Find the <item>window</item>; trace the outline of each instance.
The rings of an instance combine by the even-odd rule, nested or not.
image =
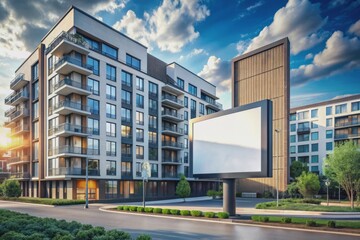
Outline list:
[[[138,70],[140,70],[141,66],[141,61],[139,59],[132,56],[128,54],[126,54],[126,64]]]
[[[149,131],[149,143],[152,144],[157,144],[157,132]]]
[[[152,115],[149,115],[149,127],[155,129],[157,129],[157,117]]]
[[[309,134],[300,134],[302,135],[298,135],[298,142],[309,141]]]
[[[188,139],[184,139],[184,148],[187,149],[188,149]]]
[[[136,162],[136,176],[138,177],[142,177],[142,163],[138,162]]]
[[[33,106],[32,110],[32,114],[33,120],[37,119],[39,116],[39,107],[38,109],[39,102],[37,102],[39,101],[35,102],[32,104]]]
[[[153,99],[149,99],[149,110],[152,111],[157,112],[158,102],[158,101]]]
[[[99,67],[100,69],[99,64],[100,66],[99,61],[99,60],[93,58],[88,56],[87,59],[87,64],[91,66],[93,71],[93,74],[99,76],[100,74]]]
[[[108,64],[106,64],[106,79],[113,81],[116,81],[116,67],[112,66]]]
[[[114,48],[109,46],[109,45],[103,43],[102,46],[102,53],[107,56],[112,58],[117,59],[117,49]]]
[[[296,130],[296,124],[291,124],[290,127],[290,132],[295,132]]]
[[[188,124],[184,124],[184,134],[187,135],[188,135]]]
[[[158,164],[150,164],[151,166],[151,177],[158,177]]]
[[[298,153],[305,153],[309,152],[309,145],[308,144],[306,145],[298,145]]]
[[[144,142],[144,130],[142,129],[137,128],[136,131],[136,141],[140,142]]]
[[[95,51],[101,52],[100,51],[100,46],[99,42],[98,42],[87,37],[83,36],[84,40],[89,44],[90,48],[91,49]]]
[[[188,92],[191,94],[195,96],[197,96],[197,87],[189,83],[188,88]]]
[[[132,128],[130,126],[122,125],[121,128],[121,136],[124,138],[131,138],[132,136]]]
[[[312,155],[311,158],[311,163],[318,163],[319,162],[319,158],[318,155]]]
[[[290,113],[290,121],[296,121],[296,113],[292,113],[291,115]]]
[[[326,145],[326,151],[332,151],[333,149],[333,143],[331,142],[327,142]]]
[[[107,180],[106,182],[105,180],[105,198],[107,199],[116,198],[117,196],[117,181],[111,181]]]
[[[189,161],[188,152],[184,152],[184,163],[188,163]]]
[[[158,158],[158,148],[149,148],[149,160],[156,160],[157,162]]]
[[[128,73],[129,72],[122,71],[122,84],[127,86],[130,87],[132,86],[132,74]]]
[[[88,154],[91,155],[99,155],[100,153],[99,147],[100,145],[100,141],[99,139],[89,138],[88,138],[87,142],[88,150]]]
[[[331,115],[332,115],[332,106],[328,106],[330,107],[326,107],[326,116]]]
[[[116,125],[115,123],[107,122],[106,123],[106,136],[115,137],[116,137]]]
[[[32,73],[31,78],[32,76],[32,81],[37,80],[39,78],[38,73],[38,62],[32,66]]]
[[[111,175],[115,176],[116,174],[116,161],[112,161],[108,160],[106,162],[106,175]]]
[[[36,142],[33,143],[32,160],[34,161],[38,161],[39,159],[39,142],[38,141]]]
[[[106,103],[106,116],[109,118],[115,119],[116,117],[116,106],[112,104]]]
[[[355,102],[351,103],[351,105],[352,111],[356,111],[360,110],[360,100],[359,102]]]
[[[331,130],[326,130],[326,137],[327,139],[331,139],[333,136],[333,131]]]
[[[89,129],[91,129],[92,132],[90,133],[93,135],[99,135],[99,120],[91,118],[88,118],[87,125]]]
[[[116,87],[108,84],[106,86],[106,98],[110,100],[116,100]]]
[[[90,109],[91,114],[95,115],[99,115],[99,101],[94,99],[88,98],[88,105]]]
[[[88,77],[88,81],[87,85],[91,88],[92,93],[95,95],[99,95],[99,81],[89,78]]]
[[[39,95],[39,81],[36,81],[36,82],[32,84],[32,100],[34,100],[38,99]]]
[[[188,115],[188,111],[184,111],[184,120],[188,120],[189,119]]]
[[[302,157],[298,157],[298,161],[302,162],[303,163],[308,164],[309,162],[309,156],[300,156]]]
[[[121,118],[122,122],[124,122],[131,123],[132,119],[131,113],[132,114],[130,109],[124,108],[122,108],[121,111]]]
[[[317,118],[318,116],[318,109],[315,109],[311,110],[311,118]]]
[[[290,157],[290,163],[294,163],[292,162],[296,161],[296,157]]]
[[[122,104],[132,105],[130,104],[132,104],[131,99],[131,92],[124,90],[122,90],[121,99],[122,97]]]
[[[158,95],[158,85],[154,83],[149,81],[149,93],[156,96]]]
[[[319,172],[319,167],[317,166],[311,166],[311,172]]]
[[[337,114],[346,113],[347,111],[347,104],[343,104],[335,106],[335,114]]]
[[[316,142],[315,144],[311,144],[311,151],[313,152],[317,152],[318,150],[318,145]]]
[[[106,155],[109,156],[116,156],[116,142],[112,141],[106,141]]]
[[[34,139],[38,139],[39,137],[39,121],[35,121],[34,123],[33,121],[32,136],[33,141]]]
[[[142,91],[144,91],[144,79],[140,78],[141,77],[136,77],[136,89]]]
[[[327,118],[326,121],[326,127],[334,126],[333,125],[333,119],[331,118]]]
[[[192,99],[191,99],[190,103],[191,113],[191,119],[194,118],[196,118],[196,101]]]
[[[188,97],[184,96],[184,107],[186,107],[187,109],[188,105]]]
[[[139,159],[144,159],[144,147],[142,146],[137,145],[136,148],[136,158]]]
[[[290,146],[290,153],[292,154],[296,153],[296,146]]]
[[[205,108],[204,104],[200,103],[199,102],[200,109],[199,107],[199,112],[200,114],[204,114],[205,112]]]
[[[318,140],[319,138],[318,132],[312,132],[311,135],[311,140]]]
[[[184,80],[180,79],[182,78],[177,78],[177,85],[179,88],[184,90]]]
[[[144,113],[142,112],[136,111],[136,124],[140,125],[144,125]]]
[[[136,94],[136,106],[140,108],[144,108],[144,96],[140,95],[141,94]]]
[[[296,141],[296,135],[290,135],[290,143],[295,143]]]
[[[132,163],[130,162],[121,162],[121,173],[122,177],[131,177],[132,171]]]
[[[310,118],[309,117],[309,111],[302,111],[304,112],[299,112],[298,115],[298,120],[302,120]]]
[[[122,156],[128,157],[132,156],[132,145],[130,144],[126,144],[122,143],[121,146],[121,152]]]

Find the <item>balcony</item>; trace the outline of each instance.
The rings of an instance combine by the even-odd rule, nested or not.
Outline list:
[[[121,161],[131,162],[132,160],[132,154],[130,154],[122,153],[121,156]]]
[[[162,90],[175,95],[177,96],[185,94],[184,93],[181,89],[180,91],[180,87],[178,87],[175,83],[174,85],[170,84],[167,84],[163,86],[162,89]]]
[[[7,165],[9,166],[19,164],[29,163],[30,161],[30,156],[26,155],[24,156],[19,156],[11,157],[8,159],[7,160]]]
[[[10,117],[10,115],[16,111],[16,107],[13,107],[11,108],[6,111],[5,112],[5,117]]]
[[[85,55],[89,54],[89,46],[87,42],[85,41],[83,37],[77,34],[72,34],[62,31],[59,36],[54,39],[48,46],[45,51],[45,54],[50,54],[58,56],[62,56],[72,51],[75,51]]]
[[[177,142],[167,141],[163,141],[162,144],[162,148],[165,149],[180,150],[184,149],[183,144],[184,143]]]
[[[64,145],[56,148],[50,149],[48,151],[48,156],[53,156],[57,155],[66,156],[72,156],[85,157],[88,153],[87,148],[72,146],[68,145]]]
[[[21,124],[11,129],[11,136],[16,136],[14,135],[21,134],[27,132],[29,132],[29,125],[25,124]]]
[[[168,158],[164,157],[162,158],[162,162],[163,164],[174,165],[178,165],[182,164],[182,159],[180,158]]]
[[[11,145],[10,143],[9,150],[11,151],[23,148],[26,148],[30,146],[30,143],[29,139],[23,138],[19,138],[21,139],[16,139],[12,140]]]
[[[133,177],[132,172],[121,172],[121,179],[132,179]]]
[[[24,117],[28,117],[29,115],[29,109],[27,108],[20,108],[20,109],[14,112],[9,115],[9,120],[14,122],[16,120],[20,119]]]
[[[300,129],[300,126],[297,130],[298,135],[299,134],[303,134],[310,133],[310,127],[301,127]]]
[[[352,134],[335,134],[334,139],[335,140],[343,140],[355,138],[360,138],[360,133],[356,133]]]
[[[52,93],[65,96],[71,94],[71,93],[75,93],[81,95],[85,95],[87,96],[92,94],[92,90],[91,87],[85,84],[84,84],[67,78],[60,81],[52,86]]]
[[[122,107],[123,107],[131,109],[132,107],[132,105],[131,100],[123,99],[121,99],[121,103]]]
[[[48,176],[60,176],[71,175],[75,175],[86,176],[86,168],[74,168],[64,167],[60,167],[58,168],[53,168],[48,170]],[[100,170],[98,169],[89,169],[88,171],[88,175],[91,176],[100,176]]]
[[[51,74],[55,70],[58,74],[67,75],[73,72],[76,72],[81,74],[87,76],[91,75],[93,72],[93,67],[85,63],[82,63],[82,61],[78,59],[70,57],[71,56],[65,56],[57,61],[54,65],[54,67],[49,69],[49,74]]]
[[[162,129],[162,134],[164,134],[174,136],[180,136],[184,135],[183,129],[181,128],[180,128],[173,126],[164,126],[163,124]]]
[[[132,126],[132,119],[131,118],[123,117],[121,119],[121,124],[125,125]]]
[[[351,121],[344,122],[340,122],[336,123],[335,121],[335,128],[341,128],[352,127],[358,125],[360,125],[360,120],[354,119]]]
[[[132,83],[129,81],[123,81],[122,79],[122,87],[121,85],[122,89],[129,91],[132,91]]]
[[[18,179],[30,179],[30,173],[28,172],[18,172],[16,173],[11,173],[11,178]]]
[[[162,178],[167,178],[178,179],[180,178],[180,174],[176,173],[167,172],[163,172],[162,174]]]
[[[24,87],[29,82],[27,79],[26,81],[24,77],[25,75],[21,73],[17,75],[10,83],[10,88],[15,91],[20,89]]]
[[[29,93],[27,91],[23,91],[23,90],[21,91],[16,93],[16,92],[11,94],[5,98],[5,104],[15,106],[24,101],[28,100],[29,98]]]
[[[67,115],[71,113],[76,113],[82,115],[89,115],[91,114],[90,109],[89,107],[80,103],[64,100],[65,101],[61,101],[53,106],[52,111],[53,114],[56,114]]]
[[[162,103],[163,105],[171,107],[176,109],[180,109],[184,107],[184,104],[182,100],[176,99],[178,98],[168,94],[163,94],[162,97]]]
[[[133,142],[133,138],[131,134],[128,135],[122,136],[121,137],[121,142],[123,143],[127,143],[131,144]]]
[[[209,102],[207,101],[206,107],[209,108],[210,108],[216,111],[219,111],[223,109],[223,105],[217,102]]]
[[[80,136],[84,137],[90,135],[90,134],[92,131],[93,130],[79,125],[75,125],[68,123],[63,123],[49,129],[48,131],[48,135],[51,136],[59,136],[66,137],[74,135]]]
[[[183,121],[183,115],[181,114],[179,114],[174,111],[173,111],[166,110],[162,111],[162,117],[164,120],[168,120],[174,122],[179,122]]]

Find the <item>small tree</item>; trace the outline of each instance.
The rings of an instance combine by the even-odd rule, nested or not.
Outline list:
[[[287,187],[287,192],[291,198],[292,198],[298,194],[299,193],[299,189],[297,185],[297,182],[294,182],[290,183]]]
[[[185,198],[190,196],[191,190],[190,184],[189,183],[186,179],[184,175],[183,174],[180,178],[180,180],[177,185],[176,188],[176,194],[180,197],[184,199],[184,203],[185,202]]]
[[[324,162],[324,171],[326,176],[330,176],[334,178],[342,187],[346,191],[347,195],[350,200],[351,208],[354,208],[354,198],[356,191],[360,191],[360,152],[358,151],[358,147],[355,143],[351,141],[346,142],[338,145],[334,147],[334,152],[327,157]]]
[[[21,194],[21,190],[20,183],[16,180],[10,179],[6,179],[2,184],[1,189],[2,187],[2,194],[6,197],[19,197]]]
[[[290,176],[294,179],[295,179],[301,175],[303,171],[304,172],[308,172],[308,166],[305,164],[299,161],[296,161],[292,162],[292,163],[290,167]]]
[[[304,198],[309,198],[318,193],[320,189],[320,182],[318,177],[316,174],[308,172],[303,172],[297,179],[297,186],[299,190],[299,191]]]

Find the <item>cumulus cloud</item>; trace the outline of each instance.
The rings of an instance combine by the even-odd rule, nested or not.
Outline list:
[[[224,61],[219,58],[215,56],[210,56],[207,62],[204,66],[202,70],[198,73],[199,76],[205,79],[210,82],[216,86],[219,93],[228,92],[230,91],[230,86],[231,80],[230,82],[231,74],[231,65],[229,61]]]
[[[311,80],[315,80],[321,78],[329,76],[345,71],[357,68],[360,68],[360,39],[356,37],[351,38],[347,36],[344,36],[343,32],[337,31],[332,34],[332,36],[327,40],[326,45],[324,50],[315,55],[312,63],[307,65],[303,65],[296,69],[291,69],[291,79],[293,86],[301,85]]]
[[[305,57],[306,60],[312,59],[314,57],[312,53],[308,53]]]
[[[138,18],[130,9],[123,18],[114,24],[114,28],[118,29],[136,40],[149,44],[156,44],[159,49],[163,51],[178,52],[183,48],[183,46],[199,37],[200,33],[195,30],[195,23],[202,21],[211,14],[205,5],[200,4],[198,0],[175,0],[177,1],[164,0],[160,6],[150,13],[145,13],[142,20]],[[135,24],[126,25],[130,18]]]
[[[311,48],[323,40],[323,36],[319,31],[322,26],[327,22],[327,18],[321,18],[320,3],[313,4],[308,0],[289,0],[285,7],[281,8],[275,13],[273,21],[269,26],[264,27],[257,37],[253,38],[250,43],[245,52],[248,52],[255,49],[285,37],[289,37],[291,44],[291,53],[296,54],[300,52]]]
[[[351,25],[349,29],[349,32],[354,34],[358,36],[360,36],[360,20],[358,20],[358,21]]]
[[[202,55],[209,55],[209,53],[205,50],[201,48],[194,48],[191,52],[186,55],[181,55],[179,59],[180,61],[186,59],[191,58],[195,56]]]

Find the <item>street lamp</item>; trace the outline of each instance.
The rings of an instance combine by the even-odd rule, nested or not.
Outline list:
[[[88,199],[89,201],[88,196],[88,158],[86,158],[86,179],[85,194],[85,204],[84,208],[87,209],[88,207]]]
[[[327,188],[327,206],[329,206],[329,191],[330,181],[331,180],[327,179],[325,180],[325,184]]]
[[[280,147],[280,129],[275,129],[275,130],[277,137],[277,153],[276,157],[277,155],[276,177],[276,198],[277,208],[279,205],[279,163]]]
[[[148,160],[145,160],[142,164],[142,170],[143,186],[143,206],[145,209],[145,193],[146,193],[145,189],[145,185],[148,180],[148,179],[151,175],[151,171],[150,164]]]

